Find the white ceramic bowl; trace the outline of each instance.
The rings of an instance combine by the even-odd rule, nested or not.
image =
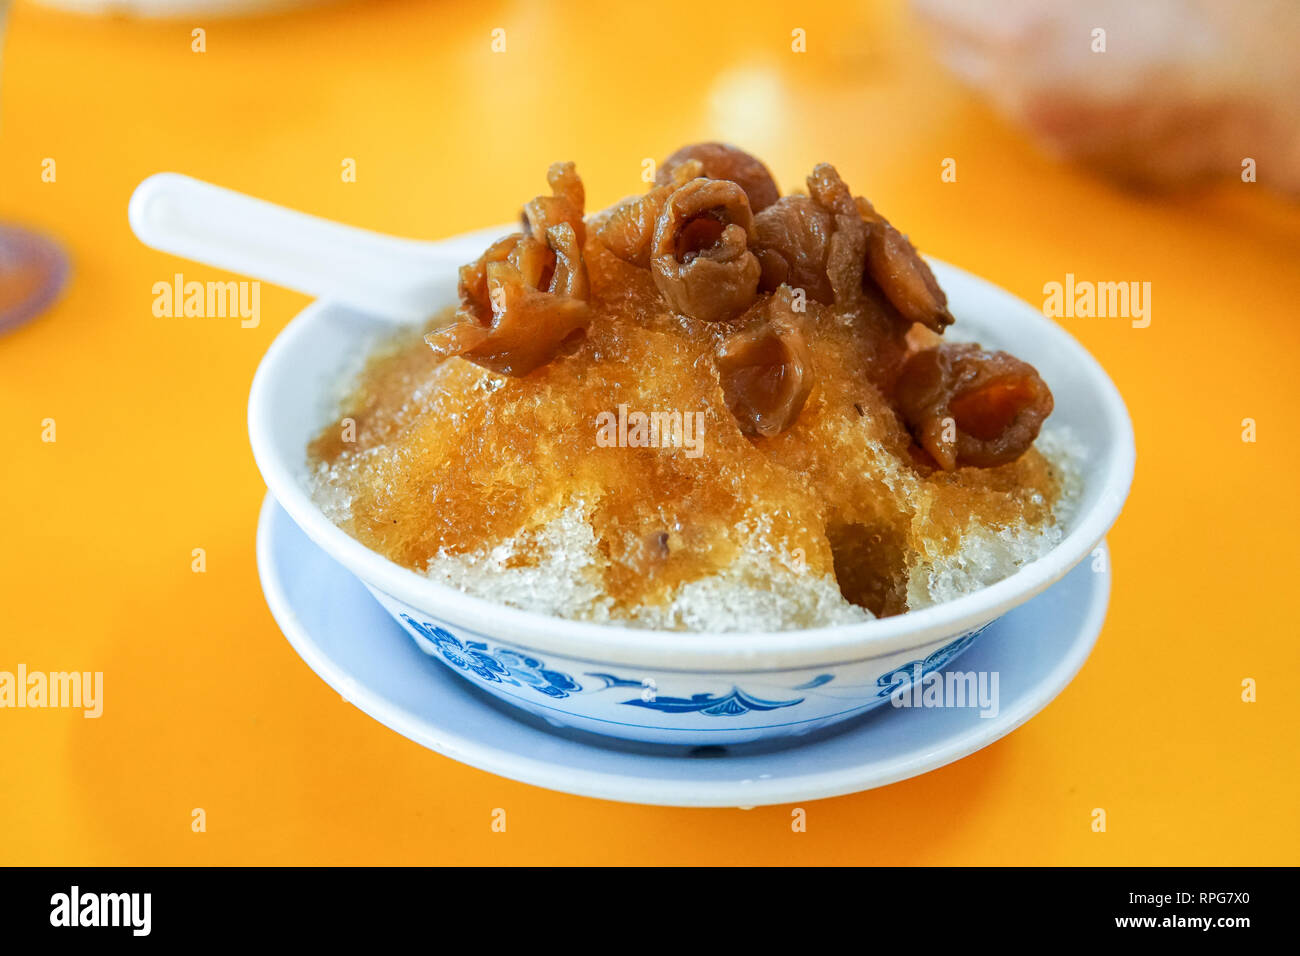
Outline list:
[[[990,284],[944,263],[932,263],[965,335],[992,347],[1005,347],[1036,366],[1055,394],[1056,409],[1050,422],[1067,425],[1084,449],[1082,499],[1064,540],[1048,554],[994,585],[941,605],[885,619],[829,628],[765,633],[711,633],[654,631],[564,620],[495,604],[434,582],[375,553],[328,521],[313,502],[306,487],[306,446],[329,421],[341,381],[358,370],[360,359],[388,330],[382,322],[329,303],[316,302],[291,321],[271,345],[255,376],[250,396],[249,425],[253,454],[270,491],[306,534],[364,584],[423,650],[495,696],[555,723],[632,740],[693,745],[728,744],[810,732],[879,706],[896,689],[954,659],[999,615],[1039,594],[1092,552],[1117,517],[1129,490],[1136,460],[1132,427],[1119,394],[1101,367],[1071,336],[1031,307]],[[485,243],[483,232],[445,241],[447,302],[455,296],[455,263],[476,257]]]

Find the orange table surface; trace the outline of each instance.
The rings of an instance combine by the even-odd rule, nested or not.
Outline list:
[[[337,4],[262,20],[159,22],[83,18],[19,3],[11,14],[0,89],[0,221],[31,224],[65,242],[76,270],[69,291],[47,315],[0,339],[0,595],[0,669],[104,671],[104,716],[92,721],[71,710],[0,710],[0,863],[155,864],[308,863],[956,863],[1203,864],[1299,862],[1300,633],[1294,604],[1298,523],[1300,208],[1238,181],[1176,199],[1135,196],[1045,158],[940,70],[897,5],[748,3],[738,24],[717,5],[683,2],[611,4],[597,14],[575,4],[388,2]],[[248,449],[244,410],[251,376],[268,343],[307,299],[264,285],[257,328],[229,319],[155,318],[152,286],[179,271],[202,281],[226,275],[143,248],[126,226],[127,197],[146,175],[172,169],[365,228],[432,239],[511,218],[555,159],[576,159],[593,209],[640,188],[641,161],[703,137],[731,139],[761,155],[788,189],[826,158],[929,253],[983,275],[1034,304],[1063,276],[1151,282],[1151,326],[1136,330],[1126,319],[1061,319],[1106,367],[1126,399],[1137,431],[1138,468],[1130,502],[1111,535],[1115,591],[1100,643],[1076,680],[1032,722],[979,753],[918,779],[807,805],[807,832],[792,832],[790,807],[687,811],[617,804],[548,792],[460,765],[398,736],[340,699],[293,652],[268,614],[254,565],[254,530],[264,488]],[[957,183],[940,181],[943,159],[957,160]],[[206,53],[191,51],[192,28],[206,29]],[[807,53],[790,51],[794,28],[806,30]],[[507,809],[507,832],[492,832],[493,809]],[[191,572],[192,549],[202,547],[208,571]],[[341,181],[343,159],[356,160],[357,182]],[[191,831],[194,807],[206,810],[206,832]],[[1093,832],[1093,808],[1106,809],[1107,831]],[[1244,418],[1256,420],[1257,442],[1242,441]],[[1242,701],[1243,680],[1256,681],[1257,701]],[[491,51],[495,28],[505,30],[506,51]],[[41,181],[44,160],[55,160],[56,181]],[[40,437],[52,417],[58,440]]]

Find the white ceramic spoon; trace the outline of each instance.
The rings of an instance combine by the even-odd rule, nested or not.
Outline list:
[[[447,304],[445,275],[452,256],[463,262],[460,250],[450,250],[447,244],[400,238],[360,229],[299,212],[176,173],[159,173],[144,180],[136,189],[129,203],[129,222],[138,239],[152,248],[352,307],[363,312],[396,322],[424,321]]]

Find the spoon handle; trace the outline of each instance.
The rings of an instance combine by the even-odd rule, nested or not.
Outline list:
[[[323,299],[329,299],[395,322],[414,322],[429,318],[447,299],[448,272],[452,262],[420,241],[391,237],[312,216],[175,173],[159,173],[144,180],[136,189],[129,203],[129,222],[138,238],[152,248],[265,281]]]

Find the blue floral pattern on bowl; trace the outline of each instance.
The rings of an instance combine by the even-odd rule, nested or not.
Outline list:
[[[515,650],[499,647],[490,649],[485,642],[459,639],[444,628],[428,622],[421,622],[402,612],[401,618],[413,630],[429,641],[446,662],[487,682],[529,687],[552,698],[564,698],[583,689],[579,682],[564,672],[548,667],[540,659]],[[688,698],[655,696],[652,683],[621,677],[607,673],[592,673],[587,675],[601,679],[607,689],[618,687],[644,687],[651,690],[640,698],[619,702],[624,705],[651,709],[667,714],[696,713],[711,717],[733,717],[756,711],[768,711],[800,704],[804,698],[780,701],[762,699],[735,687],[725,695],[698,693]],[[830,675],[821,675],[807,686],[817,686],[830,680]]]
[[[957,635],[921,659],[905,661],[906,652],[840,662],[825,670],[709,672],[689,674],[649,666],[641,677],[631,677],[620,667],[603,670],[604,661],[570,657],[550,665],[532,652],[500,645],[482,633],[460,631],[414,616],[418,612],[370,589],[413,636],[420,648],[488,691],[558,726],[568,726],[629,739],[663,743],[739,743],[771,737],[806,733],[882,705],[889,695],[943,667],[972,644],[985,627]],[[760,693],[745,689],[751,678]],[[764,713],[780,711],[764,721]]]
[[[490,649],[486,643],[478,641],[462,641],[443,628],[433,624],[418,621],[403,613],[401,618],[414,630],[433,644],[443,659],[455,667],[473,674],[487,682],[529,687],[538,692],[552,698],[560,699],[582,690],[581,684],[564,672],[546,667],[541,660],[514,650],[503,648]]]

